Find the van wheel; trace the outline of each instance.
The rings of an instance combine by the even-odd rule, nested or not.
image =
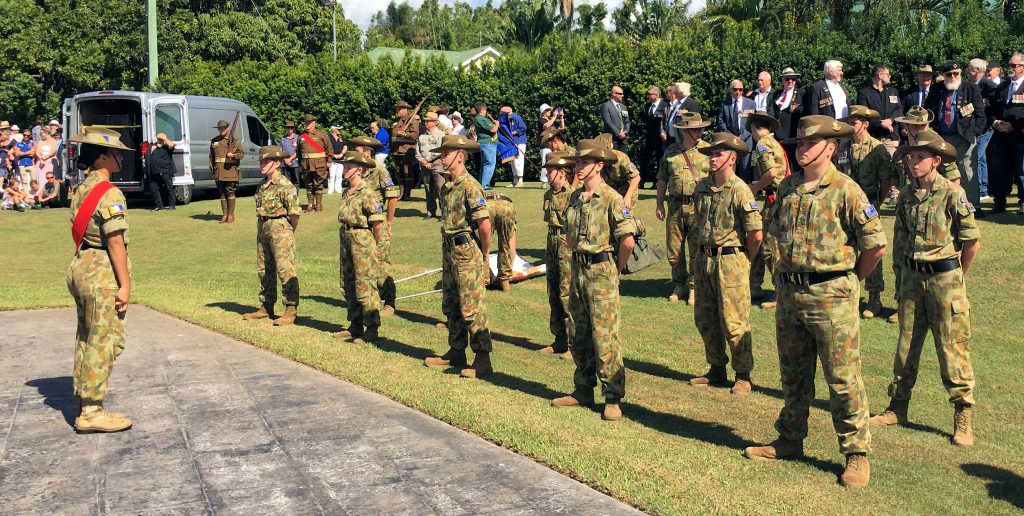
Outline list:
[[[187,205],[192,201],[194,185],[180,185],[175,188],[176,193],[176,197],[177,203],[183,205]]]

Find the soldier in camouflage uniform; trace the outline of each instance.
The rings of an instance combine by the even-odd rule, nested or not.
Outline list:
[[[381,259],[381,266],[378,276],[378,289],[384,305],[379,315],[386,317],[394,315],[397,295],[395,282],[391,272],[392,268],[391,255],[391,236],[393,223],[398,200],[401,195],[401,189],[392,180],[389,172],[383,163],[378,162],[374,168],[366,173],[363,180],[374,187],[384,201],[384,206],[386,215],[378,246]],[[361,152],[368,157],[373,158],[373,153],[383,148],[381,142],[374,138],[366,136],[358,136],[348,140],[349,145],[357,152]]]
[[[510,292],[510,281],[512,277],[514,260],[516,255],[517,233],[517,222],[516,211],[512,199],[501,194],[489,193],[486,197],[486,207],[491,220],[492,234],[497,242],[497,284],[503,292]]]
[[[938,174],[937,170],[942,162],[956,162],[957,149],[930,130],[918,134],[914,142],[905,148],[914,183],[903,188],[897,204],[894,243],[894,261],[903,261],[899,311],[900,332],[894,364],[894,378],[889,387],[891,400],[887,410],[869,420],[875,426],[904,425],[908,422],[907,413],[913,387],[916,382],[924,339],[930,330],[934,337],[942,381],[955,408],[953,443],[962,446],[973,446],[972,410],[975,381],[970,356],[969,338],[971,333],[970,309],[964,279],[980,247],[980,232],[974,217],[975,207],[968,201],[964,190]]]
[[[381,258],[378,247],[383,231],[385,216],[383,204],[375,185],[363,181],[363,174],[376,168],[378,164],[374,159],[358,151],[345,152],[341,160],[345,167],[344,178],[348,186],[343,192],[338,210],[339,232],[339,261],[340,283],[346,297],[348,328],[333,335],[338,338],[354,338],[353,343],[360,344],[377,340],[380,323],[381,300],[378,288],[378,276],[381,266]]]
[[[234,135],[229,135],[229,125],[227,121],[221,120],[216,124],[219,134],[211,140],[209,165],[214,177],[219,193],[222,212],[220,223],[233,223],[236,200],[237,187],[241,177],[239,162],[244,155],[244,151],[238,138]]]
[[[114,362],[125,349],[125,317],[131,293],[130,263],[127,254],[128,226],[125,196],[117,187],[110,188],[98,199],[90,198],[90,193],[109,184],[110,176],[120,171],[123,152],[133,150],[121,144],[119,132],[109,129],[84,126],[83,133],[73,136],[69,141],[79,143],[79,163],[88,166],[85,180],[72,191],[70,216],[73,238],[81,238],[68,270],[67,286],[77,306],[77,325],[73,379],[74,394],[80,398],[81,410],[73,425],[78,433],[122,431],[132,427],[132,421],[123,414],[108,411],[103,407]],[[78,222],[78,216],[87,199],[97,204],[90,215]]]
[[[881,119],[878,112],[864,106],[853,105],[844,121],[853,127],[855,132],[852,138],[841,143],[834,160],[838,169],[855,180],[865,193],[873,205],[880,206],[882,192],[888,192],[892,163],[886,147],[868,133],[868,125]],[[867,303],[861,314],[864,319],[871,319],[882,312],[881,293],[884,289],[883,266],[881,261],[865,281],[865,288],[869,296]]]
[[[401,201],[409,200],[411,191],[416,181],[414,172],[417,166],[415,157],[416,147],[419,131],[419,127],[409,110],[413,107],[402,99],[396,105],[396,121],[391,125],[390,137],[391,135],[389,154],[394,159],[396,167],[395,181],[402,189]]]
[[[730,391],[735,394],[749,393],[752,389],[750,374],[753,367],[753,357],[750,324],[750,262],[758,253],[762,238],[762,223],[759,204],[744,181],[735,175],[735,166],[740,156],[748,152],[745,142],[730,133],[720,132],[715,134],[710,145],[699,149],[709,160],[711,175],[699,181],[694,194],[695,209],[694,222],[695,239],[700,249],[693,259],[696,279],[696,306],[694,310],[695,323],[702,337],[710,370],[703,376],[691,379],[689,383],[696,386],[723,385],[728,382],[726,346],[731,351],[736,380]]]
[[[322,211],[323,186],[329,176],[329,165],[327,157],[327,150],[333,147],[327,134],[316,127],[317,117],[307,113],[303,118],[304,130],[298,135],[297,158],[306,183],[307,197],[307,212]]]
[[[628,155],[624,152],[614,149],[612,135],[608,133],[602,133],[595,139],[608,147],[617,159],[603,168],[601,174],[604,183],[611,187],[622,197],[626,207],[632,211],[638,203],[638,194],[641,178],[639,170],[632,162]],[[634,214],[633,219],[636,229],[635,237],[642,237],[645,233],[645,227],[640,219]]]
[[[447,319],[449,351],[440,357],[430,357],[425,360],[426,366],[461,368],[460,376],[471,378],[481,377],[493,372],[490,356],[492,346],[484,300],[489,271],[486,259],[491,238],[491,224],[482,187],[466,170],[465,163],[470,152],[479,152],[479,145],[463,136],[452,135],[444,137],[441,146],[432,150],[442,154],[441,158],[446,174],[450,176],[441,193],[441,222],[443,271],[442,282],[442,310]],[[467,368],[466,348],[468,344],[475,353],[473,364]]]
[[[278,326],[294,324],[299,298],[299,283],[295,261],[295,233],[301,212],[297,189],[281,171],[281,161],[289,156],[279,146],[263,146],[259,151],[261,175],[265,176],[255,195],[257,222],[257,270],[261,285],[259,297],[261,306],[258,310],[243,316],[247,320],[273,318],[277,294],[277,283],[280,279],[285,308],[285,314],[273,320],[273,324]]]
[[[762,112],[756,112],[747,116],[746,127],[754,142],[751,166],[755,183],[750,187],[754,196],[764,191],[764,199],[761,205],[761,216],[766,217],[774,204],[779,186],[784,178],[789,175],[788,158],[783,148],[773,136],[779,126],[778,120]],[[767,268],[770,278],[774,272],[773,261],[774,244],[768,235],[764,235],[760,250],[752,262],[749,281],[752,301],[766,297],[761,285]],[[764,299],[760,304],[761,309],[773,309],[776,305],[775,299]]]
[[[542,354],[554,354],[565,360],[571,360],[572,356],[569,350],[569,344],[572,340],[573,328],[570,319],[569,295],[570,287],[572,251],[567,242],[566,235],[565,212],[571,195],[575,190],[567,181],[566,175],[574,166],[575,162],[573,156],[563,151],[553,151],[547,155],[546,166],[550,188],[545,192],[543,205],[544,219],[548,226],[548,232],[545,255],[547,291],[550,313],[549,328],[554,337],[552,344],[538,351]]]
[[[440,154],[430,151],[441,145],[441,141],[445,135],[444,131],[438,128],[438,122],[439,118],[436,112],[430,111],[422,119],[427,128],[418,138],[415,152],[415,156],[420,170],[421,180],[424,185],[428,218],[437,218],[438,195],[441,187],[444,183],[444,179],[442,175],[443,167],[440,162]]]
[[[618,156],[603,142],[596,140],[580,140],[576,156],[575,174],[583,186],[571,194],[565,217],[567,243],[573,251],[569,302],[572,331],[571,352],[576,365],[573,394],[552,400],[552,405],[558,407],[589,406],[594,404],[594,390],[599,380],[605,400],[602,418],[609,421],[620,420],[622,413],[619,404],[625,393],[626,372],[624,364],[620,333],[619,275],[632,251],[636,229],[631,210],[621,196],[602,180],[602,169],[614,164]]]
[[[693,231],[693,195],[697,183],[709,174],[708,158],[698,150],[709,145],[701,139],[702,131],[711,124],[710,120],[703,119],[698,112],[679,112],[673,122],[673,126],[683,137],[666,149],[660,163],[657,178],[657,197],[656,218],[666,221],[666,242],[674,289],[668,300],[675,303],[686,295],[688,305],[694,306],[696,299],[694,289],[693,260],[697,251],[697,246]],[[664,207],[664,199],[668,196],[668,213]]]
[[[877,211],[854,181],[837,170],[831,160],[839,139],[853,136],[852,127],[825,115],[811,115],[800,119],[797,137],[780,143],[797,143],[797,159],[803,171],[785,179],[780,186],[777,199],[766,223],[776,243],[775,253],[777,297],[776,328],[784,406],[775,425],[780,437],[768,446],[748,447],[743,454],[749,458],[778,459],[802,456],[810,405],[814,398],[815,361],[819,358],[829,391],[832,416],[841,451],[846,457],[846,467],[839,481],[846,487],[866,486],[870,478],[870,465],[867,459],[871,441],[868,419],[868,402],[861,374],[860,350],[859,281],[873,270],[885,249],[885,237]]]
[[[576,152],[576,148],[568,144],[564,132],[564,127],[560,127],[553,125],[540,133],[539,138],[539,144],[541,148],[545,148],[553,152],[563,152],[568,156],[573,156]],[[576,188],[577,182],[575,175],[571,171],[567,171],[568,176],[566,180],[571,187]]]

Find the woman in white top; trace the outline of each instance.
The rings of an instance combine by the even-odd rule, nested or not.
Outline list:
[[[451,114],[451,118],[453,125],[451,132],[452,135],[466,136],[466,129],[463,123],[462,115],[457,110]]]
[[[44,184],[47,173],[54,173],[56,161],[57,142],[55,141],[47,127],[41,127],[40,132],[41,139],[36,145],[34,150],[36,155],[35,168],[33,174],[33,178],[40,184]]]

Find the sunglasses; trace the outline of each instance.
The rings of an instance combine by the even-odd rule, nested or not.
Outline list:
[[[961,73],[960,71],[950,71],[952,72],[947,72],[943,74],[944,76],[951,77],[958,77],[962,74]]]
[[[1024,64],[1020,63],[1009,63],[1009,67],[1013,68],[1024,67]]]
[[[732,88],[732,91],[743,91],[743,88]]]
[[[794,81],[797,79],[789,77],[785,77],[781,80],[785,82],[790,81]]]

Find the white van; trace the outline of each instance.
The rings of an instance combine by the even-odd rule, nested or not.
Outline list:
[[[240,164],[241,177],[240,186],[256,186],[260,181],[257,151],[260,146],[274,144],[274,139],[259,118],[247,104],[233,99],[132,91],[109,90],[79,94],[64,100],[63,111],[65,138],[78,134],[83,126],[99,126],[117,130],[126,145],[136,150],[123,164],[120,172],[112,176],[111,181],[126,193],[147,191],[148,183],[144,159],[145,153],[155,141],[157,133],[165,133],[175,144],[174,159],[177,172],[174,180],[179,203],[190,203],[194,190],[216,189],[209,163],[210,141],[219,133],[215,126],[220,119],[233,123],[237,113],[238,119],[235,137],[239,139],[245,152]],[[66,148],[64,177],[76,184],[80,177],[76,160],[77,146],[69,143]]]

